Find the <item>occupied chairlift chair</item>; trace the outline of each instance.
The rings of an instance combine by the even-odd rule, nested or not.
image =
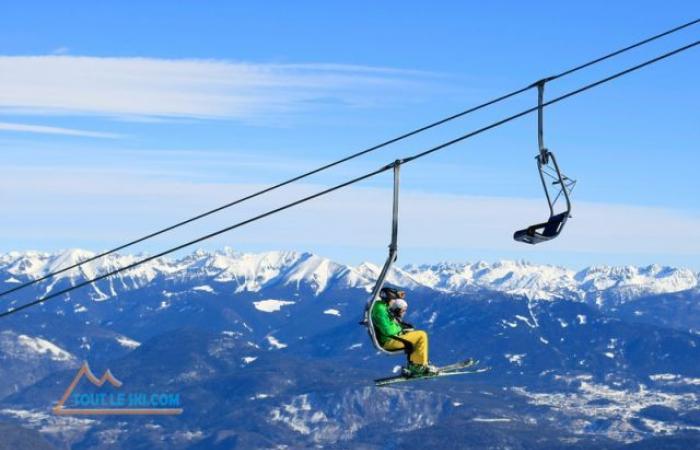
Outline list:
[[[403,160],[397,160],[390,166],[393,166],[393,188],[392,225],[391,242],[389,248],[389,254],[376,282],[372,290],[371,295],[366,304],[363,321],[359,323],[366,327],[371,340],[375,348],[380,352],[389,355],[404,353],[408,356],[413,351],[413,347],[410,342],[399,337],[391,337],[405,344],[403,349],[391,350],[384,349],[380,344],[377,338],[375,327],[373,323],[371,313],[375,304],[379,299],[380,292],[385,283],[385,279],[392,265],[397,259],[398,215],[399,187],[399,171]]]
[[[550,216],[547,222],[535,224],[514,233],[514,239],[522,243],[535,244],[551,240],[557,237],[563,229],[571,213],[570,195],[577,181],[569,178],[562,174],[553,153],[544,147],[543,128],[543,99],[545,83],[549,80],[544,78],[536,83],[538,90],[538,137],[539,153],[536,157],[538,170],[549,208]],[[564,211],[555,213],[555,205],[563,194],[566,206]],[[551,195],[556,192],[554,199]]]

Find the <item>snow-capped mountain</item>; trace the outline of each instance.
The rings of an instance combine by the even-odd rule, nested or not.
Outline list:
[[[432,288],[449,292],[464,292],[471,288],[478,287],[512,294],[525,296],[529,298],[546,300],[555,297],[560,298],[567,294],[578,295],[578,285],[575,279],[576,272],[565,268],[553,266],[531,264],[526,262],[502,261],[491,264],[482,261],[475,263],[444,263],[433,265],[407,266],[404,269],[423,284]]]
[[[584,292],[586,299],[595,301],[599,306],[607,297],[622,302],[649,295],[673,293],[698,288],[700,281],[700,275],[689,270],[655,265],[644,267],[625,266],[621,267],[594,266],[581,271],[575,275],[580,291]]]
[[[517,261],[501,261],[492,263],[482,262],[472,263],[444,263],[393,268],[388,278],[389,283],[409,289],[424,287],[444,292],[467,293],[476,289],[485,289],[540,300],[563,299],[586,301],[601,307],[621,303],[644,296],[678,292],[698,288],[700,284],[700,275],[689,269],[653,265],[645,267],[623,266],[619,267],[593,266],[577,272],[568,268]],[[137,289],[157,279],[225,283],[233,293],[257,292],[274,286],[296,288],[303,286],[316,295],[331,289],[357,288],[369,291],[380,270],[379,265],[364,263],[356,267],[341,264],[313,254],[285,251],[258,253],[237,253],[228,248],[217,252],[197,251],[178,259],[160,258],[118,275],[91,287],[93,300],[104,300],[126,290]],[[82,250],[69,250],[60,253],[16,252],[0,255],[0,279],[7,287],[32,280],[90,257],[95,253]],[[63,273],[40,284],[44,295],[50,293],[63,281],[73,284],[130,264],[144,256],[113,254]]]
[[[593,266],[577,272],[561,267],[512,261],[501,261],[492,264],[480,262],[474,264],[448,263],[433,265],[409,266],[403,269],[423,284],[436,289],[454,292],[465,292],[468,288],[476,286],[483,288],[527,297],[532,299],[543,300],[554,298],[591,301],[600,306],[606,299],[621,302],[653,294],[672,293],[697,288],[700,281],[700,275],[689,269],[653,265],[645,267],[623,266]]]
[[[367,295],[380,269],[372,262],[350,267],[313,254],[293,252],[239,253],[227,249],[215,252],[197,251],[179,258],[157,260],[5,319],[0,336],[0,421],[11,420],[33,428],[62,448],[133,448],[138,440],[150,435],[151,448],[274,448],[281,442],[293,449],[326,445],[344,448],[385,448],[386,427],[394,428],[397,446],[410,445],[420,438],[428,447],[445,448],[463,442],[480,443],[479,448],[611,448],[642,440],[652,447],[667,436],[699,442],[693,432],[699,424],[700,292],[697,274],[687,269],[663,267],[592,267],[580,271],[513,261],[441,264],[398,267],[390,273],[389,282],[409,290],[409,320],[430,334],[430,358],[439,365],[472,355],[491,371],[473,377],[376,390],[370,380],[388,373],[403,359],[377,356],[359,322]],[[119,418],[78,422],[46,413],[72,379],[82,359],[97,367],[110,368],[133,388],[149,389],[153,386],[181,394],[188,413],[169,422],[147,421],[123,434]],[[90,257],[94,253],[76,250],[54,254],[35,252],[0,254],[0,291]],[[7,306],[59,290],[140,259],[144,255],[111,255],[6,297]]]
[[[10,357],[28,360],[36,358],[46,358],[52,361],[70,361],[76,359],[73,355],[50,342],[44,339],[36,337],[32,337],[22,334],[17,335],[11,331],[2,331],[0,334],[0,352]]]
[[[75,367],[78,363],[75,356],[46,339],[4,329],[0,334],[0,378],[2,382],[0,386],[0,397],[13,393],[26,385],[37,381],[53,371]]]

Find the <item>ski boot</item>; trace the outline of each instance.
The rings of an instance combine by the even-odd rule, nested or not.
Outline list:
[[[408,377],[421,377],[434,375],[438,373],[438,369],[434,366],[430,364],[423,365],[421,364],[415,364],[410,361],[408,365],[403,371],[404,375]]]

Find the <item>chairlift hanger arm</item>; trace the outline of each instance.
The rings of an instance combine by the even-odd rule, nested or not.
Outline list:
[[[378,296],[379,292],[383,286],[387,274],[392,265],[397,260],[398,244],[398,224],[400,177],[400,172],[401,160],[397,160],[385,167],[393,169],[393,185],[392,208],[391,240],[389,247],[389,255],[376,282],[372,292],[372,301]]]
[[[392,213],[392,229],[391,238],[390,251],[397,252],[398,226],[398,210],[399,204],[400,172],[401,160],[396,160],[393,165],[393,190]]]
[[[379,351],[386,354],[394,354],[404,352],[410,347],[405,343],[405,349],[400,349],[391,351],[384,349],[380,344],[377,338],[372,319],[372,311],[374,306],[378,299],[380,291],[384,285],[386,277],[393,264],[397,259],[398,245],[398,216],[400,180],[400,167],[404,160],[397,160],[384,168],[393,168],[392,220],[391,239],[389,247],[389,254],[379,275],[372,290],[371,295],[366,305],[364,319],[361,323],[366,327],[375,348]]]
[[[546,80],[543,79],[537,82],[538,98],[538,145],[540,153],[540,157],[543,164],[547,164],[548,160],[547,154],[547,150],[544,144],[544,110],[543,106],[544,98],[544,91]]]

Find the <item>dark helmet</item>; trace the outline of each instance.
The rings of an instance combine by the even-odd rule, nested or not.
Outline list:
[[[405,298],[405,292],[394,288],[388,287],[383,287],[380,291],[379,295],[381,299],[386,301],[394,299]]]

